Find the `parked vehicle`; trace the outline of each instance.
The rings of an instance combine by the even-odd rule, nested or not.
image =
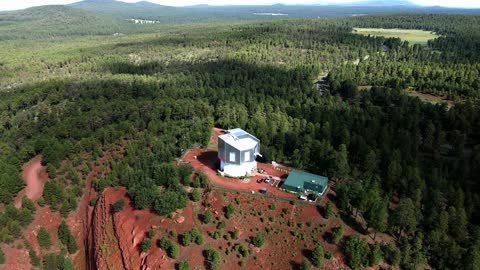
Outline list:
[[[269,176],[265,179],[265,183],[270,183],[272,180],[272,176]]]
[[[306,201],[307,200],[307,196],[303,195],[302,195],[298,198],[301,200]]]
[[[257,183],[262,183],[263,181],[262,177],[261,179],[260,177],[257,181]]]
[[[258,173],[263,173],[266,171],[263,169],[259,168],[257,169]]]
[[[267,188],[262,188],[260,191],[260,193],[265,194],[267,193]]]

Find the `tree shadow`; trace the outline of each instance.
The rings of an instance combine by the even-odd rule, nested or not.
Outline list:
[[[340,217],[343,222],[348,226],[357,231],[365,235],[368,234],[368,230],[365,229],[364,226],[357,221],[352,214],[344,213],[345,212],[340,212]]]
[[[316,209],[319,214],[324,218],[325,218],[325,207],[324,207],[320,205],[316,205]]]
[[[312,258],[312,250],[308,249],[302,249],[301,251],[302,255],[308,259]]]

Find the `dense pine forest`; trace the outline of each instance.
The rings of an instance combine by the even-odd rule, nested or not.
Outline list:
[[[335,178],[336,203],[348,221],[359,215],[365,219],[364,235],[386,232],[395,239],[383,251],[383,260],[404,269],[416,269],[427,265],[435,269],[480,269],[480,184],[480,27],[480,17],[476,15],[412,14],[377,15],[346,18],[216,22],[166,26],[158,25],[139,26],[69,8],[64,8],[72,26],[54,29],[43,27],[65,21],[58,13],[50,21],[35,17],[38,11],[25,11],[26,19],[12,19],[6,15],[0,16],[0,182],[0,241],[10,243],[20,236],[23,228],[31,222],[36,210],[27,202],[18,210],[10,203],[24,186],[20,172],[24,163],[40,153],[52,179],[46,184],[41,203],[59,211],[66,217],[75,207],[85,185],[85,171],[76,169],[122,145],[122,154],[110,160],[111,171],[93,182],[98,192],[109,186],[126,186],[136,208],[152,208],[161,216],[185,206],[187,195],[183,186],[192,168],[177,168],[169,164],[192,146],[207,145],[212,127],[241,127],[258,137],[262,143],[262,161],[275,161]],[[352,33],[353,27],[421,29],[434,32],[440,36],[425,46],[410,44],[397,38],[369,37]],[[453,107],[425,102],[407,94],[407,89],[448,98],[455,103]],[[26,25],[37,19],[45,24],[34,23],[45,31],[18,32],[17,20]],[[353,268],[371,265],[367,255],[357,254],[360,260],[349,264]],[[320,91],[314,83],[325,76],[325,91]],[[52,254],[43,260],[64,260]],[[165,192],[159,192],[154,186],[162,186]]]

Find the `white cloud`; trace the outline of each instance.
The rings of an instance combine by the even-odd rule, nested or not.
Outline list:
[[[275,0],[149,0],[152,2],[164,5],[177,6],[182,6],[199,4],[220,5],[232,5],[236,4],[247,5],[276,4],[276,3],[295,4],[321,4],[348,3],[356,0]],[[0,10],[10,10],[21,9],[33,6],[67,4],[79,1],[80,0],[0,0]],[[448,0],[412,0],[412,2],[420,5],[431,6],[435,5],[449,7],[463,7],[474,8],[472,7],[480,8],[480,0],[460,0],[456,1]],[[137,2],[140,0],[122,0],[125,2]]]

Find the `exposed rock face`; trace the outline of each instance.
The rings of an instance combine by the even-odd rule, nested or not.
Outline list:
[[[141,253],[139,249],[139,243],[146,238],[147,233],[154,225],[160,223],[160,217],[148,210],[136,210],[131,207],[129,198],[126,195],[126,189],[122,188],[116,189],[109,187],[102,194],[98,200],[93,214],[92,221],[91,232],[88,243],[91,248],[89,262],[89,269],[164,269],[173,269],[175,263],[167,258],[165,252],[156,246],[156,241],[159,235],[152,239],[152,247],[147,253]],[[117,213],[111,212],[111,206],[122,197],[125,201],[123,210]]]
[[[107,192],[104,192],[97,201],[93,215],[92,226],[92,230],[89,241],[91,244],[89,245],[92,249],[90,253],[91,257],[89,267],[91,269],[133,269],[131,268],[126,268],[124,264],[116,235],[114,229],[112,213],[110,209],[111,208],[111,204],[106,196]]]

